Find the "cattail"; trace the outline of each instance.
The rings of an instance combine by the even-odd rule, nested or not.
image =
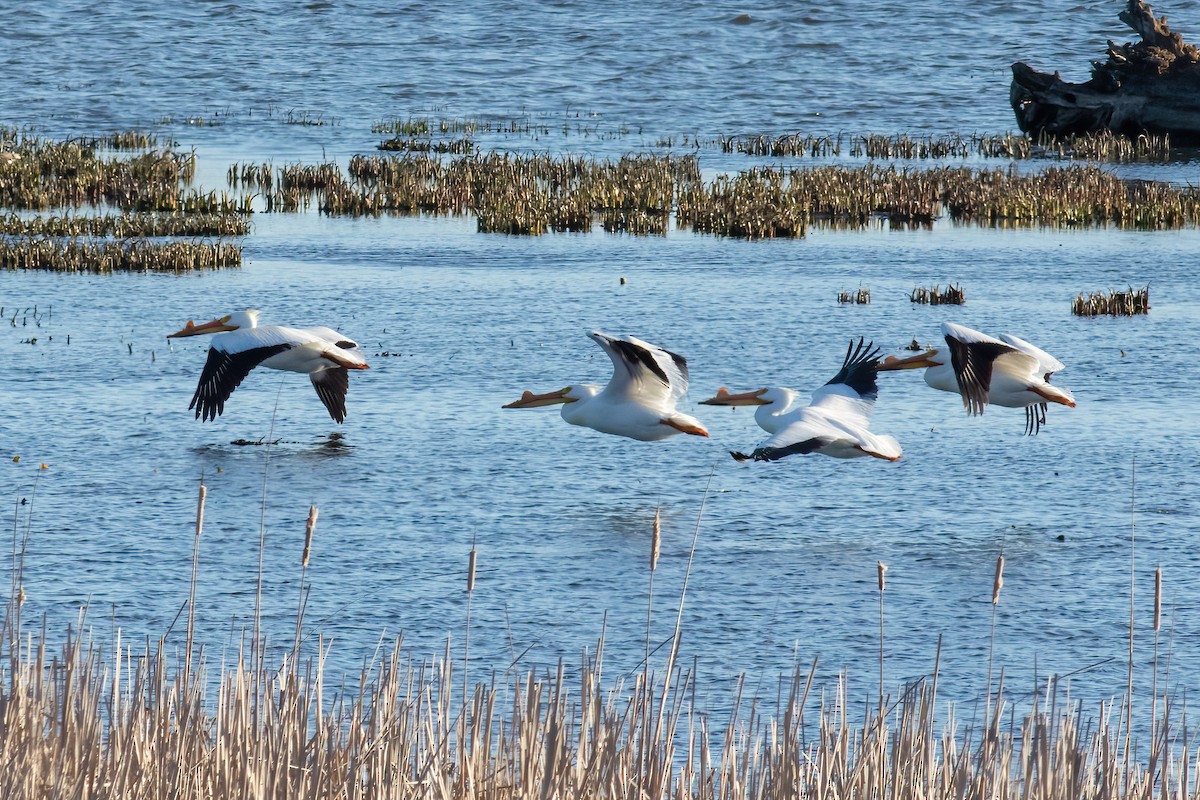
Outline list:
[[[661,538],[661,506],[656,509],[652,527],[652,542],[650,560],[650,568],[652,572],[656,569],[658,559],[660,554]]]
[[[1154,630],[1157,634],[1160,630],[1161,620],[1162,573],[1161,566],[1155,570],[1154,619]]]
[[[305,541],[302,556],[302,568],[306,568],[309,562],[312,540],[316,522],[318,517],[318,508],[315,506],[311,506],[308,516],[305,534]]]
[[[467,589],[468,594],[472,593],[475,584],[477,551],[474,545],[469,554]]]
[[[1004,583],[1003,579],[1004,555],[998,557],[993,587],[992,598],[992,604],[997,606],[999,599],[1001,590]]]
[[[888,568],[888,566],[881,561],[877,561],[878,590],[882,593],[885,589],[885,574]]]

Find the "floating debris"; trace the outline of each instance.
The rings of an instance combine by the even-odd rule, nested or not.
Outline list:
[[[1101,292],[1093,292],[1086,295],[1081,292],[1073,302],[1073,314],[1080,316],[1097,316],[1101,315],[1124,316],[1147,314],[1150,308],[1149,297],[1149,286],[1139,289],[1129,288],[1127,292],[1115,291],[1108,294]]]
[[[960,285],[950,283],[943,292],[940,285],[928,289],[921,287],[915,288],[910,294],[910,299],[913,303],[933,305],[962,305],[965,301],[964,293]]]
[[[854,291],[843,291],[838,294],[838,302],[844,304],[868,304],[871,302],[870,289],[861,287]]]

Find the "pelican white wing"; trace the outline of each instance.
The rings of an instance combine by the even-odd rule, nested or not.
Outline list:
[[[961,325],[943,323],[942,330],[950,350],[952,364],[964,405],[972,415],[982,414],[989,401],[994,375],[997,371],[1011,377],[1036,374],[1039,364],[1037,358],[1007,343]]]
[[[688,386],[688,371],[686,358],[632,336],[616,337],[593,330],[589,336],[603,348],[613,362],[615,372],[603,392],[609,395],[618,395],[643,405],[673,409],[678,400],[686,394]]]
[[[1032,344],[1018,337],[1008,334],[1001,334],[1000,338],[1006,343],[1025,353],[1034,357],[1039,363],[1039,370],[1045,374],[1045,379],[1048,380],[1051,375],[1065,369],[1065,365],[1058,359]]]

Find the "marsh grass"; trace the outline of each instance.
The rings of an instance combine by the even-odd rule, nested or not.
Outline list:
[[[938,696],[941,644],[928,674],[852,713],[854,691],[844,677],[826,691],[813,692],[817,664],[794,669],[773,700],[733,692],[723,724],[697,702],[703,688],[678,660],[687,578],[682,587],[671,648],[664,661],[619,678],[605,674],[605,635],[576,668],[511,672],[468,684],[464,646],[463,675],[457,679],[450,651],[429,663],[414,666],[397,640],[351,680],[326,673],[330,647],[320,636],[301,659],[305,577],[313,545],[316,509],[310,509],[304,540],[295,639],[278,665],[263,657],[268,650],[260,633],[242,644],[233,663],[213,677],[204,648],[193,641],[207,489],[201,486],[197,502],[186,635],[181,652],[164,638],[132,647],[115,631],[111,651],[94,644],[84,615],[61,636],[22,628],[22,563],[33,509],[14,511],[12,596],[0,641],[0,796],[16,798],[493,798],[694,798],[708,800],[811,798],[1196,798],[1186,720],[1165,693],[1144,761],[1128,761],[1130,729],[1106,703],[1094,721],[1085,721],[1081,708],[1048,679],[1019,722],[998,688],[983,718],[964,726]],[[647,579],[655,572],[661,518],[656,514]],[[466,571],[468,603],[473,590],[477,551],[473,545]],[[882,661],[884,566],[877,564]],[[703,514],[703,502],[687,563],[689,577]],[[992,596],[995,614],[1002,567],[998,565]]]
[[[1150,308],[1149,295],[1149,286],[1138,289],[1129,286],[1127,291],[1098,292],[1080,293],[1073,302],[1072,313],[1078,316],[1130,316],[1147,314]]]
[[[1016,159],[1048,158],[1110,162],[1165,161],[1171,157],[1169,136],[1144,135],[1133,137],[1102,131],[1059,138],[1046,133],[1034,138],[1018,134],[987,135],[958,133],[921,135],[901,134],[895,135],[863,134],[827,136],[800,133],[777,136],[722,137],[718,141],[721,151],[743,153],[751,156],[828,158],[841,156],[844,152],[853,158],[913,160],[965,159],[974,157]]]
[[[951,283],[943,290],[939,284],[931,288],[919,287],[914,288],[910,294],[910,301],[917,304],[940,305],[950,304],[955,305],[965,304],[965,294],[960,284]]]
[[[112,273],[117,272],[158,272],[183,273],[199,270],[227,269],[241,267],[243,250],[240,245],[227,242],[148,241],[143,239],[113,240],[60,239],[40,237],[16,238],[0,238],[0,270],[46,270],[64,272]]]
[[[838,302],[842,304],[870,304],[871,300],[870,288],[861,287],[852,291],[843,291],[838,293]]]
[[[696,155],[631,154],[614,161],[578,157],[487,152],[451,157],[409,148],[401,156],[353,156],[347,175],[335,164],[285,166],[267,198],[268,211],[295,212],[315,206],[330,215],[431,214],[475,214],[480,232],[535,235],[558,231],[590,231],[598,220],[605,231],[653,235],[666,233],[671,213],[677,227],[703,233],[750,239],[802,237],[810,227],[864,228],[885,219],[893,227],[927,227],[940,218],[987,226],[1120,227],[1135,229],[1170,229],[1200,224],[1200,191],[1149,181],[1125,181],[1093,165],[1054,166],[1026,175],[1011,169],[952,167],[912,169],[874,162],[862,166],[760,167],[703,179]]]

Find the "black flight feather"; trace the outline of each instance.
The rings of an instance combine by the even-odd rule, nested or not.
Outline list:
[[[1017,352],[1016,348],[997,342],[978,342],[966,343],[948,335],[946,339],[950,349],[952,364],[964,405],[972,415],[982,414],[988,402],[994,360],[1000,356],[1010,352]]]
[[[877,399],[878,389],[876,378],[876,368],[879,362],[879,348],[874,348],[873,343],[867,343],[860,337],[857,345],[851,340],[841,370],[825,385],[846,384],[864,399],[873,401]]]
[[[776,461],[793,454],[808,454],[819,450],[833,441],[831,437],[815,437],[782,447],[763,447],[757,448],[749,455],[736,451],[731,451],[731,457],[740,462],[749,460],[760,461]]]
[[[209,349],[208,357],[189,407],[195,410],[195,417],[205,421],[212,420],[222,414],[225,402],[250,371],[265,360],[291,348],[290,343],[255,348],[238,353],[227,353],[214,348]]]
[[[346,415],[346,409],[345,400],[349,384],[347,367],[333,367],[310,373],[310,377],[317,394],[335,422],[342,423]]]

